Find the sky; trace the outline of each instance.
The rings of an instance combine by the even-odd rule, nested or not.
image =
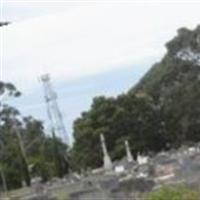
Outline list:
[[[84,111],[88,110],[92,102],[92,98],[99,95],[114,96],[127,91],[146,73],[153,63],[158,62],[166,52],[164,44],[176,35],[176,30],[181,27],[195,28],[200,21],[200,3],[197,1],[164,1],[159,0],[155,1],[140,1],[100,0],[96,1],[88,0],[60,1],[34,0],[36,1],[1,0],[1,21],[8,21],[12,22],[9,26],[5,26],[0,29],[1,37],[0,45],[1,54],[0,77],[3,81],[11,81],[23,92],[23,96],[13,102],[18,106],[23,114],[38,117],[48,125],[41,84],[38,80],[41,75],[48,73],[51,75],[52,83],[59,97],[58,102],[63,113],[64,117],[64,121],[68,132],[71,138],[73,121]]]

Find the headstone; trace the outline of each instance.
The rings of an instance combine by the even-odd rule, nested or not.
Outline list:
[[[143,165],[148,163],[148,158],[149,157],[145,156],[138,155],[137,157],[137,161],[139,165]]]
[[[118,173],[123,173],[125,170],[124,166],[120,165],[121,166],[116,166],[115,168],[115,172]]]
[[[155,168],[155,180],[158,181],[164,181],[172,178],[175,177],[175,173],[176,167],[171,163],[163,165],[157,165]]]
[[[127,160],[128,162],[132,162],[133,161],[133,157],[131,153],[128,141],[126,139],[125,144],[126,152]]]
[[[112,170],[112,164],[109,154],[108,154],[105,142],[105,139],[102,133],[100,136],[100,137],[102,148],[104,159],[103,157],[104,161],[104,168],[106,171],[111,170]]]

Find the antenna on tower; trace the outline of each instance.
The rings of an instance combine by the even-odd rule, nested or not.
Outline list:
[[[62,140],[69,145],[70,145],[69,137],[68,136],[63,122],[63,118],[58,105],[57,100],[57,96],[51,84],[50,78],[49,74],[45,74],[40,77],[40,81],[43,83],[44,93],[45,100],[47,108],[47,112],[51,127],[51,129],[52,133],[63,139]]]

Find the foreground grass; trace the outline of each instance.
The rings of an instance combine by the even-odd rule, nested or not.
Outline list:
[[[163,187],[153,191],[137,199],[156,200],[200,200],[200,189],[199,191],[190,189],[183,185],[178,185],[174,186],[163,186]],[[16,200],[23,199],[24,196],[31,194],[31,188],[23,188],[17,190],[9,191],[6,196],[5,193],[2,197],[1,195],[0,199],[7,200],[7,199],[12,200]],[[74,186],[65,186],[52,191],[52,195],[58,200],[66,200],[69,198],[69,194],[73,191],[74,193]],[[77,192],[80,188],[76,188]]]
[[[178,186],[164,186],[161,188],[157,190],[153,191],[146,195],[145,194],[145,199],[152,200],[200,200],[200,191],[196,191],[188,188],[186,186],[180,185],[176,185]]]
[[[31,188],[27,187],[23,187],[25,188],[22,188],[14,190],[9,191],[6,193],[2,193],[0,197],[0,200],[3,199],[1,200],[12,199],[10,200],[22,199],[22,197],[30,194],[31,192]]]
[[[30,196],[28,195],[32,194],[32,189],[27,187],[25,188],[23,188],[10,191],[6,193],[1,194],[0,199],[1,200],[20,200],[24,198],[26,196]],[[65,188],[62,188],[58,189],[53,192],[51,193],[53,193],[53,197],[56,197],[57,200],[66,200],[68,197],[68,192]]]

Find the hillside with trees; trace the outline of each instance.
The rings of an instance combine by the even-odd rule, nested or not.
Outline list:
[[[8,98],[18,98],[21,94],[12,84],[8,83],[0,82],[0,176],[1,174],[0,184],[5,186],[10,189],[20,187],[25,182],[28,186],[32,178],[40,176],[44,182],[54,176],[61,177],[68,172],[68,164],[75,170],[94,168],[102,166],[102,153],[99,136],[102,132],[104,134],[109,152],[113,160],[121,159],[125,155],[124,140],[129,140],[132,153],[136,157],[138,153],[145,154],[150,154],[173,148],[177,148],[183,145],[189,145],[200,141],[200,53],[200,25],[195,30],[179,29],[176,37],[166,44],[167,52],[161,61],[155,64],[146,75],[142,78],[138,84],[129,90],[126,94],[122,94],[115,98],[102,96],[94,98],[90,110],[82,113],[81,117],[75,120],[73,132],[75,142],[72,149],[68,150],[67,146],[58,138],[50,136],[46,133],[42,122],[30,116],[26,117],[22,116],[19,110],[6,103]]]
[[[182,145],[188,145],[200,141],[200,71],[200,25],[194,30],[189,30],[185,28],[179,29],[176,37],[166,44],[167,53],[159,63],[156,63],[137,85],[130,89],[128,93],[120,95],[116,98],[108,97],[95,97],[90,110],[83,113],[74,123],[74,136],[75,140],[73,149],[71,154],[74,166],[79,169],[89,167],[94,168],[102,165],[101,151],[99,139],[100,132],[105,135],[107,145],[112,159],[121,159],[125,154],[124,145],[123,143],[124,139],[128,139],[130,144],[133,155],[135,156],[139,153],[148,154],[179,147]]]

